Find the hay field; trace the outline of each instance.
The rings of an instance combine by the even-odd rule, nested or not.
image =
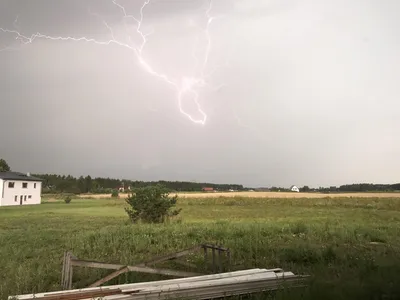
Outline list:
[[[178,196],[184,198],[201,198],[236,197],[265,198],[307,198],[311,199],[328,198],[326,197],[333,198],[400,198],[400,193],[336,193],[332,194],[316,193],[304,193],[282,192],[227,192],[207,193],[199,192],[197,193],[177,193]],[[78,197],[84,198],[101,199],[110,197],[110,194],[83,194]],[[128,194],[124,193],[120,193],[119,196],[121,198],[127,198]]]

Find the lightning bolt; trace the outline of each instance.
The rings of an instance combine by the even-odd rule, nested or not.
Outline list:
[[[102,22],[109,31],[111,35],[111,39],[103,41],[87,37],[57,36],[50,36],[38,32],[29,36],[24,35],[15,29],[10,29],[0,28],[3,33],[13,34],[18,41],[25,45],[31,44],[37,39],[45,39],[55,41],[68,41],[92,43],[103,46],[108,46],[112,44],[125,48],[133,52],[139,63],[148,74],[164,82],[173,88],[176,94],[178,107],[180,112],[193,123],[198,124],[205,125],[207,120],[207,115],[202,108],[199,102],[200,93],[199,89],[204,88],[207,84],[205,79],[212,75],[215,69],[208,74],[205,74],[211,52],[212,46],[210,27],[215,18],[211,16],[211,12],[213,4],[213,0],[209,0],[209,5],[205,15],[207,19],[207,24],[204,32],[207,41],[206,48],[202,62],[201,69],[198,76],[182,76],[179,80],[175,80],[164,74],[156,71],[144,57],[143,52],[147,44],[150,33],[145,34],[142,29],[144,17],[144,12],[150,3],[150,0],[145,0],[140,9],[138,18],[132,15],[127,14],[125,7],[115,0],[112,0],[112,3],[121,10],[126,31],[128,32],[128,28],[127,19],[132,19],[136,24],[136,32],[139,36],[141,40],[140,44],[135,46],[131,39],[131,37],[127,32],[128,42],[126,42],[116,39],[111,26],[104,21]],[[201,118],[196,118],[184,110],[183,103],[185,96],[191,96]],[[197,69],[199,59],[193,53],[192,54],[195,60]],[[14,28],[17,22],[18,16],[14,23]],[[1,51],[7,48],[0,49]]]

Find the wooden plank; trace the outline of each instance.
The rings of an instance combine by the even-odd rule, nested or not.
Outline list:
[[[255,293],[270,291],[281,289],[286,287],[291,288],[305,287],[305,283],[297,282],[291,279],[291,282],[286,281],[286,286],[282,286],[282,282],[276,281],[262,281],[254,283],[250,282],[246,284],[226,286],[222,287],[217,286],[213,287],[206,287],[195,289],[182,289],[174,291],[155,292],[150,294],[132,293],[133,294],[106,296],[103,300],[161,300],[184,299],[194,299],[198,300],[207,299],[218,299],[225,298],[230,296],[247,295]]]
[[[123,267],[115,271],[103,278],[99,280],[98,280],[90,285],[88,286],[91,287],[97,287],[118,276],[121,274],[125,273],[129,271],[129,268],[126,266]]]
[[[151,264],[152,265],[169,260],[180,258],[180,257],[188,255],[189,253],[200,249],[202,247],[200,246],[196,246],[177,252],[173,253],[163,256],[157,257],[138,265],[139,266],[143,265],[146,266]]]
[[[224,273],[198,276],[194,277],[173,279],[164,280],[149,282],[135,283],[114,285],[106,287],[98,287],[78,289],[73,290],[61,291],[55,291],[51,294],[65,294],[82,292],[97,291],[107,289],[117,289],[126,290],[129,292],[130,289],[134,290],[135,289],[150,286],[167,285],[165,284],[179,283],[201,281],[213,279],[227,278],[232,277],[244,275],[254,274],[266,272],[280,272],[283,270],[279,268],[273,269],[265,269],[253,268],[255,269],[250,269]],[[47,293],[38,293],[34,295],[32,294],[26,294],[14,296],[9,297],[17,297],[18,299],[25,300],[30,299],[34,297],[43,297]]]
[[[69,288],[69,281],[71,277],[70,278],[71,267],[72,269],[71,263],[70,256],[69,252],[66,252],[65,260],[64,275],[64,279],[63,283],[62,288],[63,289],[65,290]]]
[[[219,272],[220,274],[223,270],[222,269],[222,252],[219,248],[218,250],[218,258]]]
[[[226,289],[222,289],[218,287],[210,288],[206,288],[191,290],[184,290],[164,292],[156,294],[146,295],[140,295],[134,294],[125,296],[119,295],[107,297],[103,300],[111,300],[109,299],[118,300],[161,300],[184,299],[194,299],[198,300],[209,299],[225,299],[230,296],[248,295],[251,294],[282,289],[285,287],[278,283],[274,282],[269,284],[261,283],[244,287],[232,286]],[[293,283],[286,287],[291,288],[304,287],[306,284],[302,284]]]
[[[246,295],[263,292],[278,290],[284,288],[279,282],[274,282],[266,284],[264,283],[259,283],[255,285],[251,284],[250,286],[243,287],[232,286],[226,289],[220,289],[219,287],[213,288],[205,288],[197,290],[181,290],[173,292],[164,292],[157,295],[153,295],[139,296],[137,295],[128,297],[120,296],[114,298],[114,300],[160,300],[183,299],[194,299],[198,300],[211,299],[218,299],[225,298],[232,296]],[[306,285],[302,284],[293,283],[287,288],[294,288],[303,287]],[[108,300],[108,296],[107,298],[104,300]]]
[[[66,259],[67,253],[65,252],[64,251],[63,262],[61,276],[61,287],[64,288],[65,284],[64,285],[65,277],[65,271]]]
[[[192,269],[196,268],[196,265],[193,264],[182,260],[176,259],[178,260],[175,260],[173,261],[181,265],[191,268],[194,268]]]
[[[264,272],[278,272],[282,269],[262,269],[254,268],[256,269],[251,269],[225,273],[208,275],[203,275],[194,277],[173,279],[164,280],[149,282],[135,283],[114,285],[105,287],[98,287],[78,289],[73,290],[61,291],[55,291],[51,294],[62,294],[82,292],[89,291],[95,291],[102,290],[106,288],[113,289],[117,288],[122,289],[127,289],[146,286],[155,286],[163,284],[174,283],[178,283],[198,281],[214,279],[225,278],[244,275],[261,273]],[[24,294],[16,296],[20,299],[29,299],[34,296],[31,294]],[[46,293],[38,293],[35,297],[43,297]]]
[[[132,267],[128,266],[130,272],[131,271],[140,272],[144,273],[155,274],[170,276],[179,277],[188,277],[201,276],[202,274],[190,272],[179,271],[167,269],[161,269],[145,267]]]
[[[191,252],[199,249],[201,246],[196,246],[184,250],[163,256],[154,258],[148,261],[132,266],[122,266],[114,272],[99,280],[90,285],[89,287],[95,287],[99,286],[123,273],[131,271],[142,271],[145,269],[137,269],[141,267],[146,267],[146,273],[152,273],[182,277],[189,277],[199,275],[196,273],[192,273],[176,271],[164,269],[153,269],[147,268],[147,265],[154,265],[154,264],[170,260],[175,260],[179,258],[187,255]],[[102,268],[108,268],[113,269],[121,265],[112,264],[108,264],[102,263]],[[89,264],[93,267],[96,262],[91,262],[87,261],[86,267],[90,267]],[[80,264],[82,266],[76,259],[74,263]]]
[[[231,253],[229,249],[227,251],[228,265],[228,269],[230,272],[231,268]]]
[[[73,271],[73,267],[70,263],[69,266],[69,270],[68,285],[68,289],[72,289],[72,285]]]
[[[242,283],[254,282],[258,281],[273,280],[279,279],[280,276],[273,272],[262,272],[262,273],[231,277],[219,279],[210,280],[202,281],[177,283],[167,284],[153,287],[149,287],[144,289],[141,288],[140,294],[155,292],[158,293],[160,292],[184,289],[194,289],[204,287],[220,287],[224,285],[236,285]],[[293,273],[287,272],[286,277],[293,276]],[[123,293],[127,292],[122,288]]]
[[[213,248],[213,267],[215,273],[215,248],[222,249],[221,247],[206,244],[192,247],[184,250],[159,257],[153,258],[151,260],[132,266],[127,266],[119,264],[114,264],[85,260],[80,260],[75,257],[69,252],[65,255],[67,264],[63,264],[62,281],[62,287],[70,289],[72,288],[72,282],[73,266],[97,268],[116,270],[116,271],[90,285],[89,287],[96,287],[112,279],[125,272],[132,271],[147,273],[181,277],[190,277],[200,275],[196,273],[177,271],[165,269],[149,268],[148,265],[153,265],[158,263],[180,258],[187,255],[191,252],[198,250],[202,248],[206,251],[208,246]],[[182,264],[189,265],[182,262],[177,262]],[[192,264],[191,267],[195,267]]]
[[[230,249],[228,248],[227,248],[220,246],[209,244],[202,244],[202,247],[205,247],[211,249],[219,250],[223,251],[227,251]]]
[[[130,271],[146,273],[153,274],[157,274],[170,276],[183,277],[199,276],[201,274],[189,272],[185,272],[166,269],[160,269],[147,267],[131,266],[126,266],[122,265],[118,264],[110,264],[101,262],[82,260],[76,260],[71,260],[71,265],[75,266],[95,268],[109,269],[118,270],[124,267],[127,267]]]
[[[104,290],[82,292],[80,292],[61,294],[56,294],[48,293],[41,297],[35,296],[31,298],[25,298],[28,299],[52,300],[74,300],[99,297],[104,297],[110,295],[122,294],[120,289],[104,289]]]
[[[266,290],[270,290],[274,288],[280,288],[285,282],[289,287],[292,284],[302,284],[301,282],[304,278],[297,276],[290,272],[287,272],[284,277],[282,273],[280,276],[273,273],[268,273],[245,276],[228,278],[216,280],[165,285],[155,287],[141,288],[131,292],[136,292],[130,297],[120,297],[126,299],[165,299],[179,297],[193,299],[197,299],[199,295],[201,299],[218,298],[235,291],[239,294],[243,294],[243,291],[250,292],[255,292],[263,289]],[[123,289],[122,293],[127,293]],[[213,295],[213,297],[208,296]]]
[[[193,283],[206,281],[215,280],[245,276],[254,275],[263,273],[268,272],[276,272],[273,270],[282,270],[280,269],[270,269],[272,270],[264,269],[249,269],[251,270],[246,270],[233,272],[223,273],[210,275],[206,275],[195,277],[175,279],[159,281],[154,282],[142,283],[130,284],[123,286],[119,286],[124,294],[135,290],[139,288],[154,287],[165,285],[174,284],[178,284],[180,285],[186,283]]]
[[[215,250],[217,249],[213,248],[212,249],[212,260],[213,272],[216,273],[216,257]]]
[[[109,269],[116,270],[120,269],[120,268],[125,266],[126,265],[115,264],[105,263],[94,261],[85,260],[81,260],[71,259],[71,265],[76,266],[94,268]]]

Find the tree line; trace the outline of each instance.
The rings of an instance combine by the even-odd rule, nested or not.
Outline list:
[[[400,183],[392,184],[378,184],[364,183],[361,183],[357,184],[348,184],[337,187],[321,188],[322,191],[339,192],[389,192],[400,191]]]
[[[111,193],[112,191],[124,186],[126,191],[130,186],[131,190],[148,186],[154,186],[159,184],[172,191],[196,192],[201,191],[205,187],[212,187],[214,190],[225,191],[232,189],[241,191],[245,189],[242,185],[234,184],[222,184],[204,183],[180,181],[138,181],[119,179],[97,177],[93,178],[89,175],[85,177],[81,176],[77,178],[70,175],[66,176],[53,174],[33,174],[31,175],[43,179],[43,193],[72,193],[76,194],[83,193]]]
[[[213,188],[214,190],[223,191],[234,190],[238,191],[249,190],[238,184],[224,184],[202,183],[183,181],[138,181],[97,177],[93,178],[89,175],[85,177],[83,176],[77,177],[52,174],[31,174],[34,176],[43,179],[43,193],[72,193],[76,194],[83,193],[109,193],[123,186],[127,189],[129,187],[133,189],[160,184],[168,189],[172,191],[197,192],[201,191],[205,187]],[[381,184],[359,183],[357,184],[349,184],[338,186],[312,188],[305,186],[300,188],[300,192],[321,192],[325,193],[344,192],[389,192],[400,191],[400,183],[394,184]],[[11,171],[10,167],[4,159],[0,159],[0,172]],[[286,187],[272,187],[270,188],[261,188],[256,190],[282,191],[291,191]]]

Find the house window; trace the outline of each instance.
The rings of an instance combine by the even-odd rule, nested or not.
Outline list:
[[[25,194],[24,199],[25,203],[26,202],[27,196]]]
[[[18,200],[18,196],[16,194],[15,196],[15,202],[19,201]]]
[[[8,182],[8,188],[14,188],[15,182]]]
[[[22,194],[20,197],[20,201],[22,202],[23,198]]]
[[[36,183],[34,183],[34,188],[36,188]]]
[[[28,195],[28,199],[31,199],[32,197],[32,195]]]
[[[22,188],[27,188],[28,187],[28,183],[24,182],[22,185]]]

